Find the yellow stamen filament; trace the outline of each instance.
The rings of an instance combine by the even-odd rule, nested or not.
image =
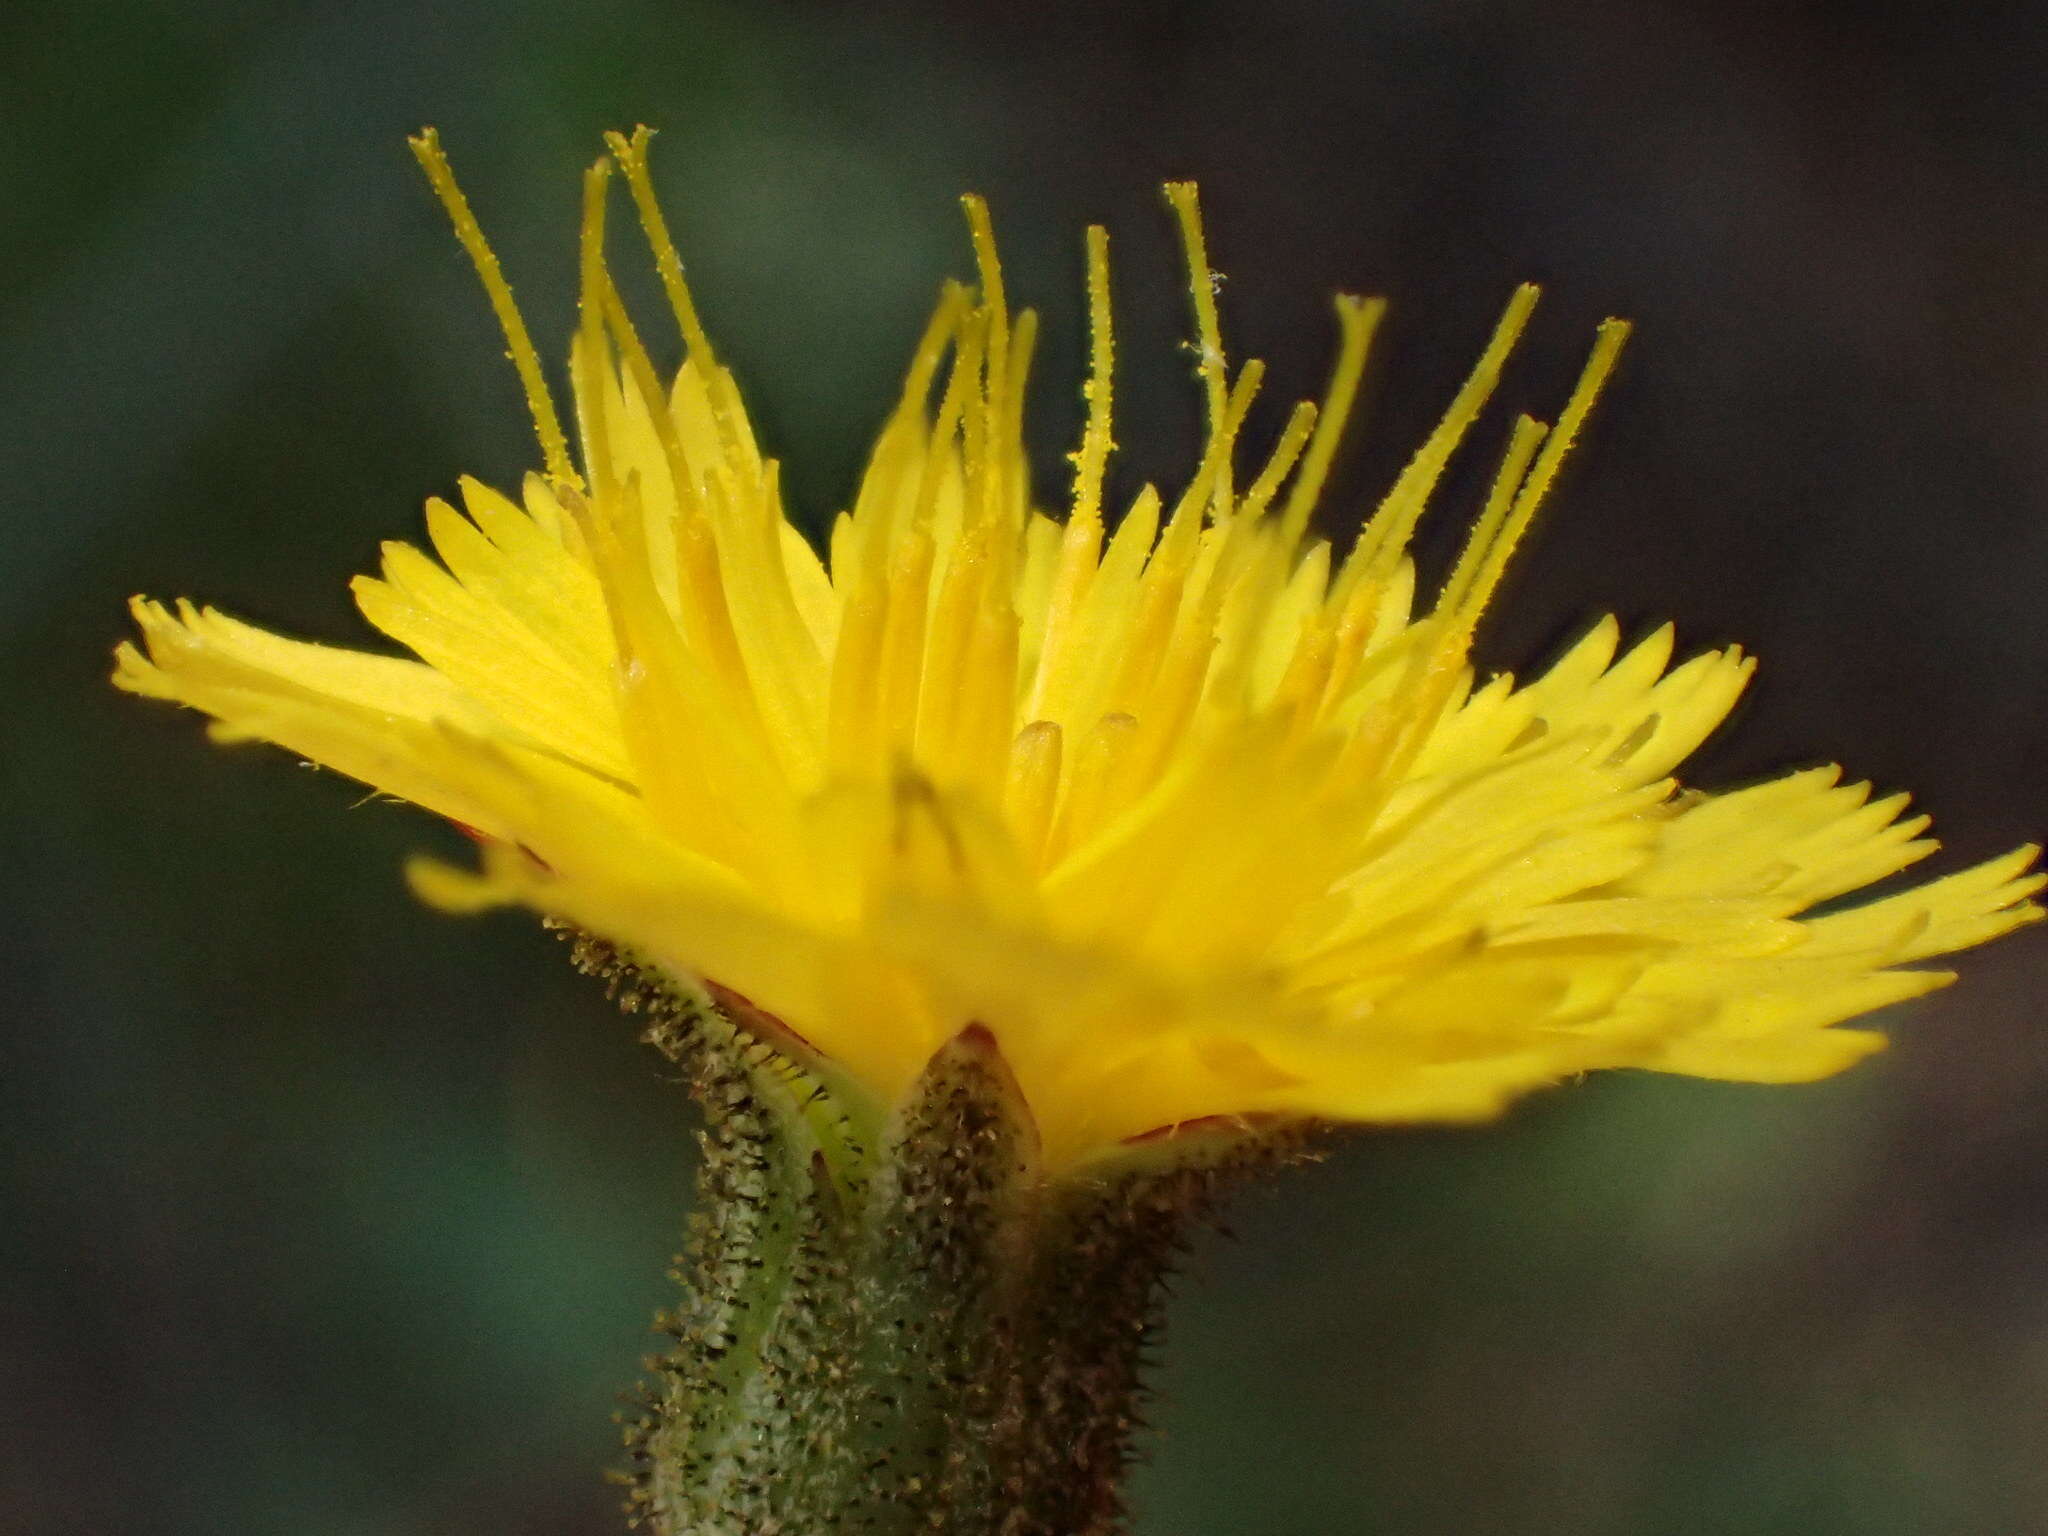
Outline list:
[[[1221,432],[1227,400],[1226,365],[1215,293],[1218,276],[1210,267],[1195,182],[1169,182],[1164,189],[1178,222],[1188,269],[1190,294],[1197,328],[1197,373],[1205,389],[1211,433]],[[1228,500],[1227,474],[1219,484],[1219,500]]]
[[[1361,575],[1382,575],[1400,560],[1438,478],[1497,385],[1503,365],[1515,345],[1540,295],[1534,284],[1518,287],[1480,358],[1436,428],[1408,464],[1363,531],[1351,559]]]
[[[591,477],[591,489],[601,504],[611,495],[613,487],[612,458],[606,403],[614,387],[603,313],[605,200],[610,164],[600,161],[585,173],[580,245],[581,288],[579,329],[571,365],[583,430],[585,461]]]
[[[1625,320],[1609,319],[1601,323],[1594,346],[1573,391],[1518,494],[1505,523],[1488,552],[1487,561],[1475,577],[1465,604],[1474,621],[1487,604],[1519,539],[1539,509],[1587,417],[1616,364],[1632,328]]]
[[[1010,328],[1003,282],[991,218],[985,199],[970,194],[961,200],[968,222],[981,285],[982,304],[987,316],[984,399],[983,405],[991,424],[1005,420],[1004,391],[1007,380]]]
[[[1519,419],[1487,506],[1446,586],[1434,617],[1442,625],[1433,643],[1419,655],[1426,656],[1403,711],[1407,727],[1387,743],[1390,749],[1378,765],[1378,773],[1390,781],[1406,771],[1443,715],[1462,674],[1473,629],[1498,586],[1513,553],[1555,479],[1574,440],[1617,361],[1630,330],[1628,323],[1611,319],[1602,323],[1592,350],[1555,429],[1549,432],[1528,417]]]
[[[471,260],[502,331],[523,388],[549,480],[560,487],[582,485],[569,457],[566,439],[538,355],[499,262],[452,172],[435,129],[428,127],[408,141],[433,190],[451,220],[456,237]]]
[[[1100,225],[1090,227],[1087,234],[1087,273],[1091,342],[1090,372],[1083,391],[1087,406],[1087,420],[1078,454],[1072,517],[1073,523],[1099,522],[1107,460],[1113,450],[1112,413],[1114,354],[1107,231]]]
[[[1372,340],[1385,313],[1386,301],[1381,298],[1364,299],[1342,294],[1334,301],[1340,329],[1339,347],[1317,425],[1299,475],[1281,512],[1281,540],[1290,551],[1298,545],[1318,502],[1333,459],[1348,424]]]
[[[1317,407],[1304,400],[1296,405],[1265,467],[1246,492],[1238,508],[1239,515],[1255,520],[1262,515],[1309,441],[1318,416]],[[1283,541],[1291,547],[1293,542],[1283,531]]]
[[[1000,426],[1000,439],[1008,466],[1014,473],[1014,483],[1006,476],[1004,486],[1011,499],[1002,509],[1005,515],[1022,513],[1027,493],[1024,476],[1026,466],[1021,451],[1026,388],[1038,336],[1039,320],[1036,310],[1026,308],[1019,313],[1009,347],[1010,357],[1004,389],[1004,411]],[[1020,516],[1011,520],[1013,526],[1021,526]]]
[[[977,522],[986,507],[988,441],[990,432],[985,363],[992,315],[985,305],[975,308],[966,318],[956,345],[952,383],[959,384],[957,399],[962,471],[966,492],[965,523]]]
[[[647,151],[653,132],[642,124],[629,139],[614,131],[604,136],[613,157],[625,177],[660,280],[690,356],[707,377],[717,364],[711,340],[701,321],[649,173]]]
[[[671,479],[680,511],[702,515],[702,499],[696,479],[682,447],[673,416],[653,366],[608,272],[601,264],[595,274],[600,313],[625,366],[627,375],[652,425]]]
[[[990,212],[985,199],[971,193],[961,199],[968,224],[980,281],[983,302],[992,315],[993,332],[989,355],[993,361],[1001,356],[1007,332],[1006,298]]]
[[[1547,431],[1546,426],[1525,415],[1517,418],[1505,456],[1485,505],[1436,604],[1436,612],[1459,619],[1467,608],[1466,597],[1474,588],[1480,570],[1489,563],[1532,460]],[[1474,621],[1479,616],[1475,608],[1470,615]]]
[[[1191,542],[1199,526],[1199,511],[1206,505],[1216,505],[1214,498],[1228,471],[1237,436],[1264,377],[1265,366],[1262,361],[1254,358],[1241,370],[1226,399],[1197,471],[1175,506],[1160,545],[1161,555],[1175,545]]]
[[[665,296],[683,338],[689,363],[697,370],[705,386],[720,443],[727,452],[751,457],[751,441],[746,432],[744,409],[730,375],[718,365],[713,345],[702,323],[662,209],[654,190],[648,165],[648,150],[654,131],[641,124],[629,139],[615,132],[605,134],[607,146],[624,175]]]
[[[951,444],[953,431],[958,431],[961,476],[969,489],[980,485],[987,430],[984,363],[990,319],[986,307],[976,307],[965,315],[954,347],[954,361],[934,440],[935,447]],[[966,511],[969,521],[978,507],[970,494]]]
[[[912,362],[906,373],[899,410],[904,415],[914,416],[921,423],[928,404],[932,382],[970,302],[967,288],[954,280],[942,286],[939,300],[914,352]]]

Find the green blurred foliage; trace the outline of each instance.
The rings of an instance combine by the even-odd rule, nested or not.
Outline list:
[[[657,166],[704,302],[815,527],[846,493],[939,277],[966,270],[953,196],[993,197],[1016,290],[1047,312],[1035,446],[1049,496],[1076,418],[1080,226],[1112,225],[1124,326],[1120,486],[1178,473],[1195,428],[1160,178],[1203,178],[1237,343],[1270,359],[1281,399],[1318,387],[1337,287],[1394,294],[1368,439],[1345,462],[1333,518],[1356,515],[1420,436],[1513,280],[1554,281],[1510,401],[1552,407],[1600,313],[1635,314],[1644,338],[1492,633],[1499,662],[1525,664],[1602,606],[1763,651],[1764,687],[1701,773],[1714,784],[1839,751],[1861,772],[1921,790],[1963,858],[2041,831],[2044,698],[2044,123],[2027,7],[1974,8],[1966,22],[1816,1],[1776,8],[1313,0],[1129,10],[888,0],[862,7],[690,0],[308,5],[122,0],[15,8],[6,18],[0,379],[6,1029],[0,1293],[0,1526],[11,1532],[438,1536],[615,1530],[607,1412],[634,1374],[688,1190],[690,1111],[548,936],[513,915],[460,923],[418,909],[396,873],[408,850],[458,846],[448,830],[273,754],[213,750],[193,722],[115,695],[101,681],[128,592],[189,593],[299,633],[359,642],[343,584],[462,470],[512,484],[532,453],[485,311],[402,147],[405,132],[438,123],[542,335],[567,336],[577,172],[606,126],[661,126]],[[1240,1205],[1240,1242],[1202,1245],[1175,1313],[1156,1460],[1138,1477],[1145,1536],[1285,1536],[1312,1531],[1806,1536],[2048,1531],[2043,945],[2031,935],[1968,963],[1966,986],[1899,1019],[1899,1049],[1848,1079],[1797,1092],[1620,1079],[1561,1090],[1488,1131],[1372,1136]]]

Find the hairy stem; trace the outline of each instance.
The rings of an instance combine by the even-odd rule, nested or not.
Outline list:
[[[835,1113],[815,1081],[721,1008],[648,980],[602,947],[583,942],[577,959],[650,1017],[648,1038],[684,1068],[706,1114],[698,1205],[680,1272],[686,1302],[661,1324],[672,1339],[628,1434],[631,1515],[666,1536],[1105,1536],[1125,1528],[1121,1487],[1141,1425],[1142,1360],[1156,1331],[1163,1284],[1187,1231],[1234,1173],[1297,1152],[1296,1140],[1232,1141],[1225,1152],[1154,1160],[1093,1178],[1043,1178],[1030,1116],[989,1030],[971,1025],[936,1054],[908,1096],[873,1125]]]

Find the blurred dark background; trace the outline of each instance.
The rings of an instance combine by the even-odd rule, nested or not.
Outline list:
[[[1634,315],[1641,337],[1491,631],[1492,661],[1525,666],[1602,608],[1765,656],[1756,696],[1695,771],[1710,786],[1833,756],[1937,813],[1952,867],[2048,829],[2040,786],[2048,751],[2048,55],[2037,7],[1296,1],[1139,7],[491,0],[286,6],[251,0],[11,6],[1,23],[0,612],[5,701],[0,1240],[0,1529],[13,1533],[569,1536],[617,1530],[608,1411],[635,1374],[688,1187],[688,1108],[551,940],[516,915],[454,922],[409,900],[398,863],[446,831],[273,754],[213,750],[192,719],[115,695],[102,681],[129,592],[189,593],[300,634],[361,640],[343,585],[465,469],[509,487],[532,453],[500,342],[402,138],[438,123],[551,354],[569,329],[577,176],[607,126],[661,126],[657,170],[706,309],[811,520],[846,493],[940,276],[968,272],[955,194],[993,198],[1016,291],[1047,314],[1034,440],[1050,496],[1077,416],[1081,226],[1103,219],[1118,240],[1125,490],[1185,465],[1197,418],[1160,179],[1202,179],[1237,352],[1268,358],[1282,400],[1321,386],[1335,288],[1391,294],[1365,442],[1344,462],[1335,508],[1368,506],[1451,391],[1515,280],[1551,285],[1505,401],[1553,411],[1601,314]],[[1239,1206],[1237,1242],[1205,1242],[1177,1303],[1154,1461],[1138,1478],[1144,1536],[2048,1533],[2048,947],[2033,933],[1966,960],[1963,986],[1895,1017],[1895,1050],[1845,1079],[1794,1091],[1617,1077],[1549,1095],[1491,1130],[1367,1137]]]

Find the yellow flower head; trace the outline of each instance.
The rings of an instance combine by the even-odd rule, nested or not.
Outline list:
[[[1716,795],[1680,788],[1672,772],[1730,711],[1754,664],[1735,648],[1672,662],[1668,627],[1624,649],[1609,617],[1533,681],[1473,676],[1471,633],[1615,360],[1627,327],[1608,321],[1555,425],[1517,419],[1490,494],[1441,590],[1419,595],[1406,548],[1438,478],[1483,409],[1537,296],[1520,289],[1442,420],[1341,556],[1308,529],[1382,305],[1340,298],[1341,347],[1323,405],[1298,405],[1263,463],[1243,463],[1237,445],[1262,369],[1225,360],[1193,187],[1167,188],[1189,253],[1208,444],[1184,486],[1108,514],[1112,354],[1106,234],[1087,237],[1093,345],[1086,425],[1064,518],[1035,507],[1019,431],[1035,316],[1009,311],[986,208],[966,200],[980,284],[946,286],[856,495],[820,558],[784,515],[776,472],[700,322],[648,180],[644,129],[587,176],[580,322],[569,360],[581,461],[573,461],[533,344],[431,132],[414,145],[485,282],[524,382],[545,462],[516,501],[465,478],[461,507],[427,503],[434,554],[387,543],[381,575],[354,582],[362,613],[418,661],[280,639],[212,610],[134,602],[147,653],[121,646],[116,682],[208,712],[220,739],[264,739],[462,823],[481,839],[481,870],[416,865],[420,894],[450,909],[519,901],[599,935],[681,981],[698,981],[854,1102],[889,1103],[942,1043],[976,1023],[994,1035],[1038,1123],[1048,1167],[1068,1169],[1190,1123],[1277,1115],[1378,1123],[1483,1118],[1531,1087],[1616,1065],[1760,1082],[1824,1077],[1879,1046],[1880,1036],[1830,1026],[1951,979],[1903,965],[1984,941],[2039,917],[2031,848],[1861,906],[1834,901],[1930,853],[1926,819],[1823,768]],[[665,384],[621,303],[604,261],[606,183],[622,171],[686,347],[682,368]]]

